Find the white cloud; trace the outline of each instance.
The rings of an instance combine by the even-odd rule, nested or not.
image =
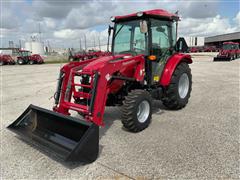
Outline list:
[[[47,28],[54,29],[57,27],[57,24],[55,20],[51,18],[44,18],[44,24],[45,24]]]
[[[239,11],[234,19],[235,22],[239,30],[240,28],[240,11]]]
[[[208,36],[221,34],[234,32],[238,30],[239,29],[235,26],[233,26],[230,24],[230,20],[227,18],[223,18],[219,15],[216,16],[211,18],[198,19],[190,18],[183,18],[181,22],[180,20],[179,27],[179,34],[183,36]]]
[[[86,34],[88,43],[92,44],[95,38],[97,42],[100,33],[101,35],[101,42],[106,42],[107,38],[107,29],[100,31],[100,32],[96,26],[110,24],[110,16],[122,15],[139,11],[160,8],[166,9],[171,12],[176,12],[178,9],[183,21],[179,21],[179,34],[187,36],[206,36],[238,31],[240,27],[240,11],[234,19],[224,18],[217,14],[221,14],[218,7],[219,1],[210,1],[206,0],[200,1],[173,1],[169,0],[161,1],[156,1],[146,0],[137,2],[128,0],[122,1],[118,0],[112,1],[98,1],[94,0],[86,1],[73,1],[57,0],[59,1],[51,0],[33,0],[32,4],[29,4],[22,0],[10,1],[4,7],[8,12],[5,16],[8,21],[4,22],[4,32],[0,35],[6,40],[6,44],[8,44],[8,40],[12,40],[27,39],[33,34],[37,33],[39,29],[38,26],[41,25],[42,39],[46,41],[51,41],[57,46],[73,44],[79,44],[79,38],[82,38],[84,34]]]

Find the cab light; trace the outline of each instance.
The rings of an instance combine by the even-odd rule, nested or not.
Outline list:
[[[139,17],[143,16],[143,12],[138,12],[137,15]]]
[[[113,15],[110,19],[112,22],[115,21],[115,17]]]
[[[155,55],[151,55],[147,57],[149,58],[148,59],[152,61],[155,61],[157,59]]]

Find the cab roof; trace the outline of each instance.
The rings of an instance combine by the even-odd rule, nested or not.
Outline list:
[[[134,19],[145,17],[151,17],[161,19],[172,20],[170,21],[175,20],[179,20],[179,16],[176,14],[174,14],[162,9],[152,9],[154,10],[142,11],[126,15],[120,16],[116,16],[114,17],[114,21],[122,21]],[[142,14],[140,17],[139,14]]]
[[[225,42],[222,44],[239,44],[236,42]]]

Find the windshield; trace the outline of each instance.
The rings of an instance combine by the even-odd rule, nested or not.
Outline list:
[[[147,33],[141,33],[140,28],[140,20],[133,20],[135,21],[121,22],[116,24],[115,27],[114,41],[113,52],[115,54],[120,54],[129,53],[134,55],[141,54],[146,54],[147,44]]]
[[[30,52],[28,51],[22,51],[20,52],[21,56],[27,57],[25,56],[30,56]]]
[[[233,45],[231,44],[223,44],[223,48],[224,50],[228,50],[232,49]]]

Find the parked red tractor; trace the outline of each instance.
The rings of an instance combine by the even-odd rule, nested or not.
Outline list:
[[[9,129],[31,141],[37,142],[42,147],[53,152],[65,160],[70,161],[76,161],[93,162],[98,157],[99,135],[99,126],[104,126],[103,115],[106,106],[121,106],[122,112],[122,123],[124,128],[132,132],[138,132],[143,130],[149,126],[152,118],[153,108],[153,100],[161,100],[166,107],[173,110],[177,110],[185,107],[188,102],[190,96],[192,84],[192,77],[189,65],[192,61],[191,57],[187,54],[179,53],[176,44],[182,43],[175,43],[177,22],[179,18],[176,14],[172,14],[164,10],[159,9],[135,13],[129,15],[112,17],[111,20],[115,23],[114,27],[109,27],[109,37],[113,30],[112,45],[112,55],[79,62],[71,62],[63,67],[60,72],[57,88],[55,95],[55,105],[51,111],[38,107],[30,105],[21,116],[8,127]],[[70,110],[77,111],[83,118],[81,119],[70,117]]]
[[[74,55],[69,57],[69,61],[81,61],[89,59],[96,58],[104,56],[107,56],[111,54],[110,52],[98,51],[90,51],[86,53],[78,53]]]
[[[42,57],[38,54],[35,54],[31,55],[31,52],[26,50],[20,50],[18,54],[17,61],[17,62],[19,65],[28,64],[40,64],[44,63],[44,61]]]
[[[9,55],[4,54],[0,54],[0,66],[10,64],[10,65],[14,65],[15,63],[14,59]]]
[[[224,42],[222,48],[220,50],[218,55],[217,56],[216,58],[215,56],[213,61],[230,61],[238,58],[239,57],[240,57],[239,45],[238,43],[230,42]]]
[[[204,46],[204,50],[202,51],[207,52],[217,52],[217,48],[214,46]]]

